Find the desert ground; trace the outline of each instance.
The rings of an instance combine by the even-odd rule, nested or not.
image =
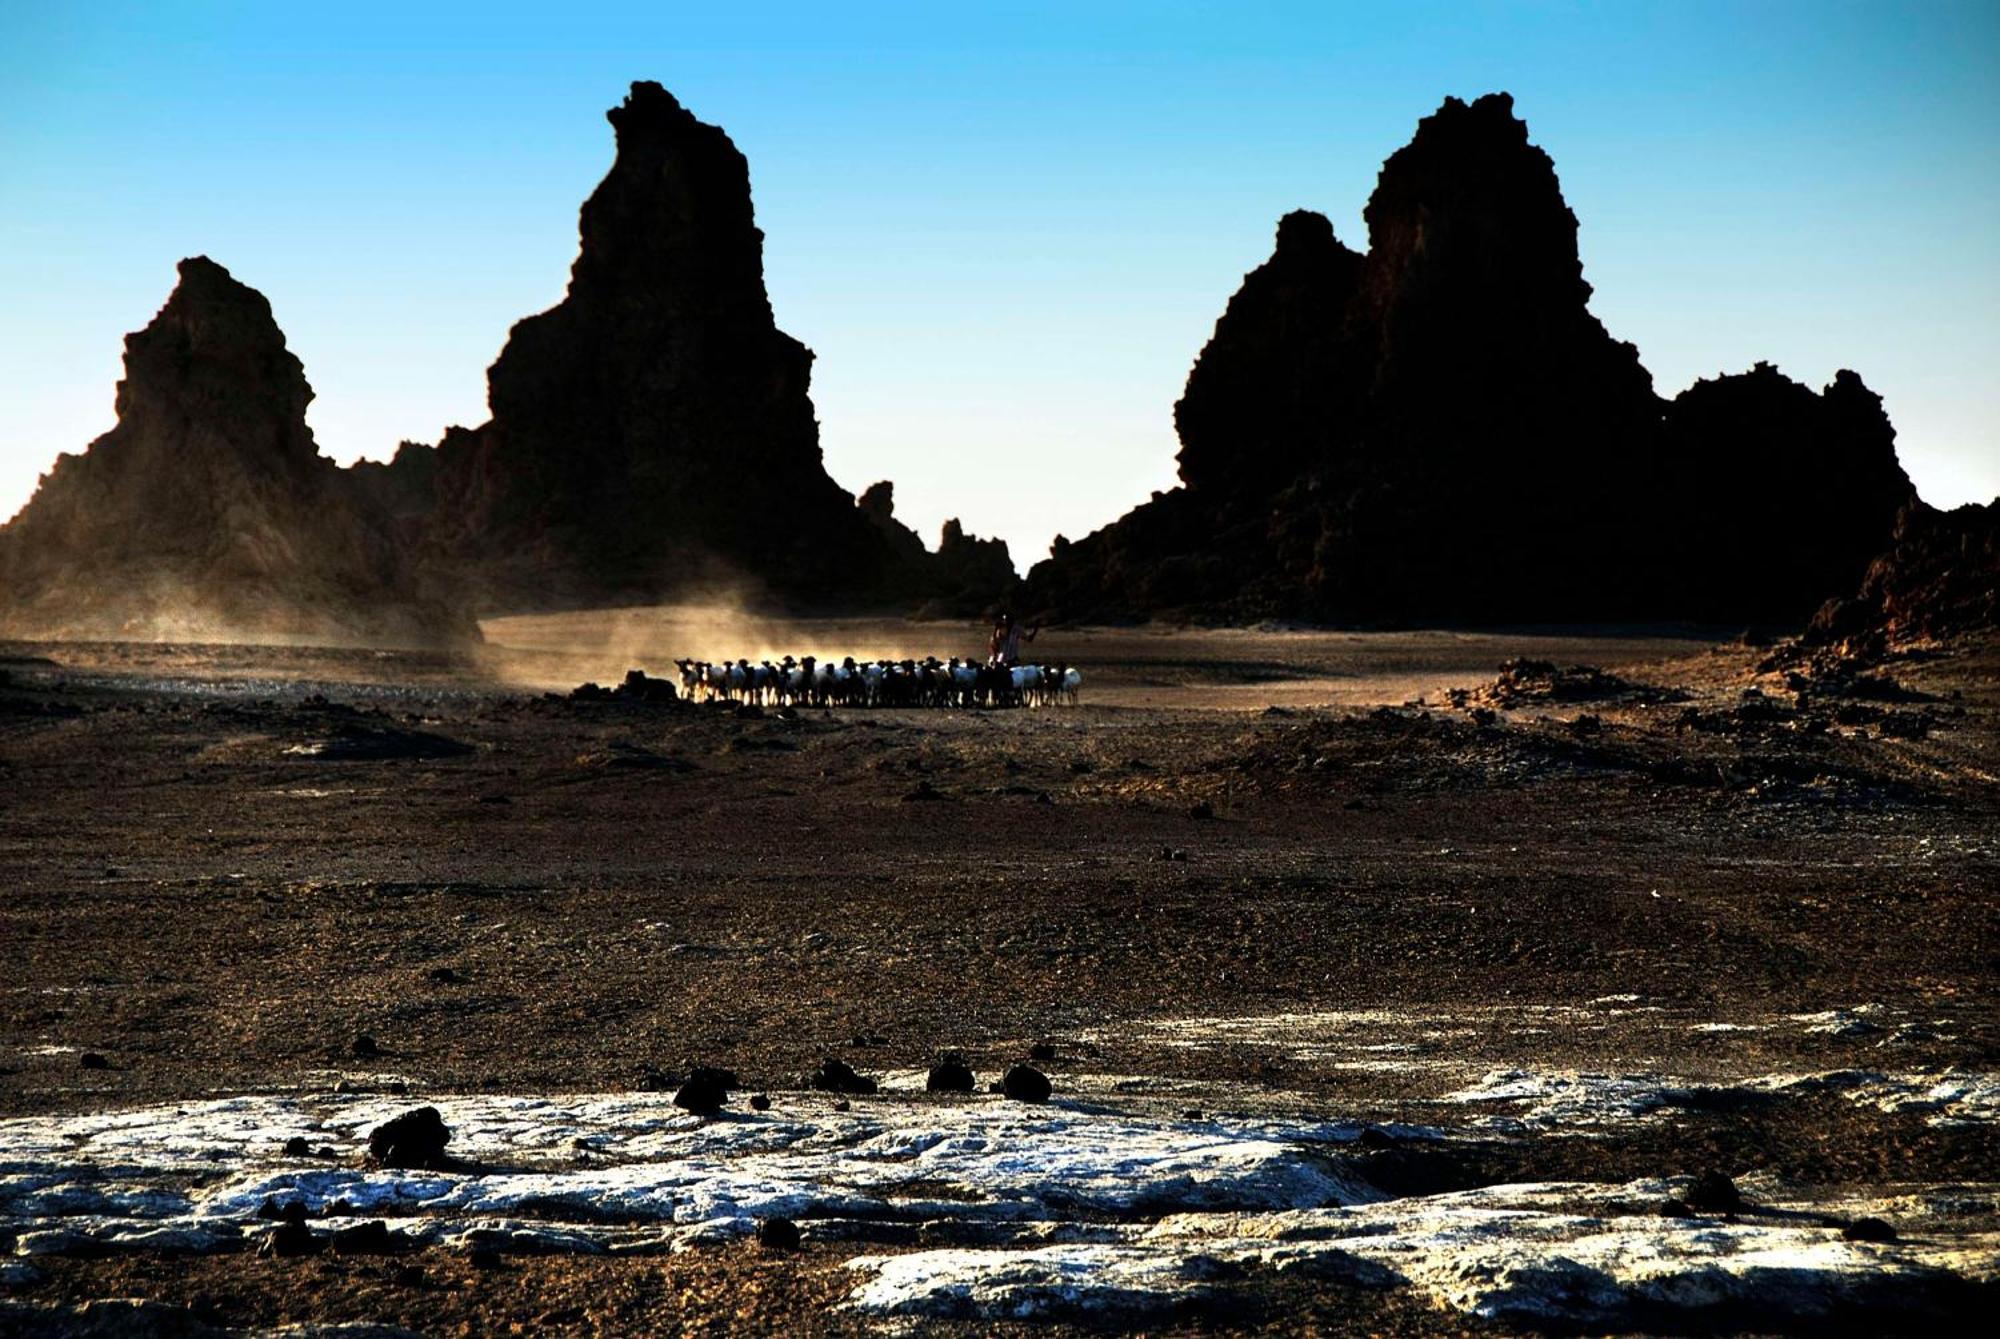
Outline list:
[[[65,1334],[132,1324],[199,1334],[360,1322],[429,1334],[778,1330],[1377,1332],[1952,1330],[2000,1300],[2000,652],[1910,652],[1864,672],[1772,660],[1770,648],[1678,629],[1488,633],[1047,629],[1031,651],[1084,671],[1080,703],[1034,710],[822,710],[571,698],[570,689],[693,656],[978,654],[982,628],[879,620],[783,621],[705,609],[496,619],[466,655],[109,643],[0,646],[0,1253],[0,1331]],[[369,1131],[427,1105],[453,1130],[447,1158],[418,1169],[374,1165]],[[734,1071],[720,1111],[674,1106],[697,1065]],[[987,1090],[1017,1063],[1049,1077],[1046,1103]],[[924,1091],[946,1051],[977,1075],[971,1095]],[[880,1085],[874,1094],[813,1087],[833,1059]],[[758,1238],[774,1218],[797,1224],[799,1243]]]

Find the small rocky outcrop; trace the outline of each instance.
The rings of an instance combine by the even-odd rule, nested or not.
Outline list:
[[[1890,547],[1870,563],[1855,595],[1829,600],[1816,614],[1803,640],[1806,646],[1868,655],[1902,643],[1991,636],[2000,629],[2000,498],[1989,504],[1968,504],[1947,512],[1914,502],[1898,516]]]
[[[1022,604],[1048,618],[1108,621],[1160,618],[1233,623],[1272,618],[1374,624],[1632,619],[1804,620],[1828,593],[1850,588],[1911,494],[1878,400],[1849,372],[1817,396],[1765,367],[1696,387],[1665,405],[1631,344],[1614,339],[1591,312],[1571,213],[1548,155],[1533,144],[1505,93],[1447,100],[1384,165],[1366,210],[1367,254],[1342,246],[1324,216],[1299,210],[1281,220],[1273,257],[1246,276],[1193,367],[1176,415],[1181,483],[1083,540],[1060,540],[1029,575]]]
[[[79,455],[61,455],[25,508],[0,531],[0,636],[198,640],[252,639],[426,646],[478,639],[474,622],[422,594],[391,531],[332,462],[320,455],[304,416],[313,394],[264,297],[205,256],[181,261],[178,285],[150,325],[126,338],[125,375],[116,394],[117,424]]]

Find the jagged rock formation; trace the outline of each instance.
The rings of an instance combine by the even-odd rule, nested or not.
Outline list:
[[[746,161],[722,129],[699,121],[657,83],[640,82],[609,116],[617,141],[615,164],[581,209],[579,252],[564,301],[517,324],[488,376],[491,421],[476,429],[447,431],[432,462],[416,451],[399,452],[379,490],[403,515],[420,513],[427,567],[462,585],[481,608],[543,607],[641,599],[715,583],[750,585],[812,605],[884,597],[908,587],[912,555],[898,555],[823,467],[809,382],[812,353],[776,327],[762,277],[762,234],[754,224]]]
[[[319,453],[304,416],[313,394],[264,297],[203,256],[181,261],[178,286],[149,326],[126,338],[125,373],[115,397],[118,423],[80,455],[61,455],[27,506],[0,533],[0,635],[19,637],[127,637],[189,640],[255,638],[421,645],[478,638],[474,623],[420,597],[389,533],[355,496],[345,474]]]
[[[971,617],[988,614],[1020,584],[1005,540],[983,539],[966,533],[957,517],[946,520],[935,555],[927,550],[918,534],[894,516],[893,483],[883,480],[867,488],[857,500],[861,512],[879,529],[904,570],[910,573],[917,612],[926,617]]]
[[[1176,414],[1181,485],[1083,540],[1061,543],[1028,576],[1028,604],[1058,618],[1178,617],[1231,622],[1272,617],[1373,622],[1650,618],[1803,619],[1830,590],[1850,588],[1910,493],[1877,400],[1848,372],[1820,397],[1766,369],[1698,386],[1666,407],[1631,345],[1614,340],[1590,312],[1571,214],[1547,154],[1531,144],[1507,94],[1445,102],[1385,164],[1365,213],[1370,246],[1364,257],[1341,245],[1325,217],[1300,210],[1282,219],[1273,258],[1248,276],[1195,364]],[[1691,533],[1711,547],[1690,556]]]
[[[1842,370],[1819,395],[1762,362],[1746,373],[1698,381],[1669,404],[1664,419],[1665,455],[1653,523],[1667,561],[1655,575],[1660,586],[1680,590],[1675,612],[1706,621],[1798,622],[1829,595],[1853,590],[1862,573],[1887,544],[1899,512],[1917,501],[1914,489],[1897,460],[1894,429],[1876,397],[1854,372]]]
[[[1803,640],[1806,646],[1866,655],[1906,642],[1992,636],[2000,627],[2000,498],[1989,504],[1968,504],[1947,512],[1915,502],[1898,517],[1891,547],[1870,564],[1855,596],[1829,600],[1815,616]]]

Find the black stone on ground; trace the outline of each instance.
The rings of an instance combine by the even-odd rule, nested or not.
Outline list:
[[[93,1070],[107,1070],[111,1067],[109,1061],[101,1054],[90,1052],[85,1052],[79,1058],[79,1064],[81,1068]]]
[[[938,1063],[931,1068],[927,1077],[926,1088],[927,1092],[961,1093],[970,1095],[975,1089],[975,1079],[972,1071],[958,1052],[947,1052],[940,1059]]]
[[[823,1091],[863,1095],[873,1095],[879,1087],[874,1079],[856,1073],[846,1062],[834,1057],[827,1057],[809,1080],[809,1087]]]
[[[401,1234],[391,1232],[384,1220],[376,1219],[338,1229],[332,1235],[332,1245],[336,1251],[345,1254],[381,1255],[394,1253],[402,1243]]]
[[[735,1085],[736,1077],[731,1071],[708,1066],[695,1066],[672,1100],[675,1105],[690,1111],[705,1114],[717,1112],[727,1104],[729,1090]]]
[[[1843,1240],[1876,1243],[1895,1242],[1899,1236],[1892,1225],[1880,1218],[1871,1216],[1858,1219],[1846,1225],[1842,1232]]]
[[[315,1254],[325,1247],[325,1241],[317,1236],[301,1221],[286,1220],[266,1234],[257,1252],[260,1256],[268,1258],[296,1258]]]
[[[439,1169],[448,1163],[444,1150],[452,1135],[436,1107],[427,1106],[408,1111],[375,1128],[369,1135],[370,1160],[377,1166]]]
[[[771,1099],[766,1095],[761,1093],[751,1096],[750,1105],[752,1109],[760,1112],[768,1110],[771,1106]]]
[[[283,1150],[286,1156],[295,1157],[306,1157],[311,1155],[311,1147],[308,1140],[301,1136],[295,1136],[286,1141]]]
[[[781,1251],[793,1251],[799,1248],[801,1240],[800,1230],[792,1220],[782,1217],[773,1217],[760,1221],[757,1230],[757,1239],[760,1245],[768,1250]]]
[[[1711,1169],[1703,1172],[1694,1179],[1685,1197],[1687,1204],[1696,1211],[1714,1213],[1732,1212],[1743,1207],[1744,1202],[1732,1179],[1718,1170]]]
[[[1047,1075],[1029,1065],[1017,1064],[1008,1070],[1002,1080],[1002,1091],[1009,1099],[1033,1103],[1046,1102],[1052,1093],[1052,1085]]]

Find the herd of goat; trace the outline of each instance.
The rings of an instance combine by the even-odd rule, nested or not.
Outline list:
[[[693,701],[720,701],[763,706],[860,707],[1042,707],[1077,703],[1082,681],[1080,670],[1064,665],[1006,665],[950,659],[856,661],[852,656],[836,661],[787,656],[778,662],[676,660],[682,696]]]

